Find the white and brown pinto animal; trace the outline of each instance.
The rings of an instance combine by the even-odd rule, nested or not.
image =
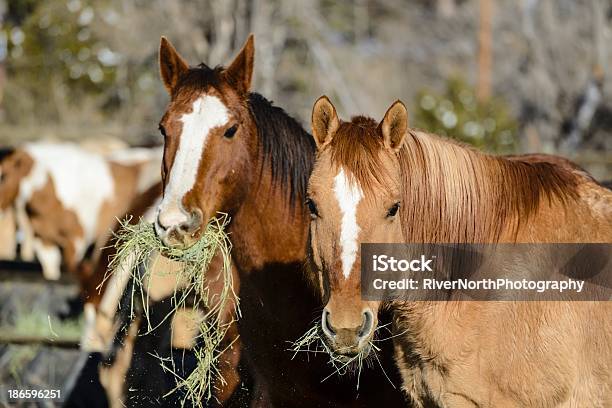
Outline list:
[[[85,150],[74,144],[62,143],[29,143],[17,149],[2,161],[2,179],[0,183],[0,210],[3,214],[14,212],[17,226],[22,236],[22,259],[31,261],[34,253],[42,266],[45,277],[52,280],[60,278],[61,264],[69,271],[75,271],[90,247],[97,248],[106,241],[110,230],[116,221],[116,217],[122,217],[131,206],[131,201],[142,192],[159,182],[159,167],[161,163],[161,149],[131,149],[113,153],[108,157]],[[93,250],[92,255],[97,257],[98,251]]]
[[[324,96],[315,103],[312,118],[313,135],[319,151],[309,184],[312,274],[319,277],[323,297],[327,299],[321,326],[326,341],[335,354],[349,356],[366,351],[376,324],[381,302],[361,300],[360,243],[612,243],[612,193],[572,164],[543,157],[494,157],[440,137],[409,129],[406,107],[399,101],[391,106],[381,123],[359,116],[346,123],[339,119],[331,102]],[[397,362],[403,378],[403,387],[418,408],[432,402],[443,407],[612,407],[612,302],[510,301],[447,301],[394,301],[389,305],[394,315],[393,329]]]

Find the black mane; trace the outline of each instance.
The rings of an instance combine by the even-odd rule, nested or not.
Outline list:
[[[294,205],[297,199],[303,200],[306,195],[308,180],[312,170],[315,154],[315,146],[311,135],[303,129],[301,125],[281,108],[272,105],[272,103],[257,93],[251,93],[249,97],[249,105],[254,117],[258,130],[258,141],[263,158],[263,165],[270,166],[273,183],[278,182],[287,193],[290,204]]]

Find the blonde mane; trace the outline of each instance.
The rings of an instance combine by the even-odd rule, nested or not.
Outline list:
[[[551,163],[541,162],[535,163],[484,154],[464,145],[433,135],[411,130],[399,155],[405,206],[411,210],[402,212],[405,238],[407,242],[467,242],[488,243],[497,242],[503,232],[517,233],[520,226],[527,222],[545,200],[550,204],[554,201],[564,204],[577,198],[578,175],[569,170]]]

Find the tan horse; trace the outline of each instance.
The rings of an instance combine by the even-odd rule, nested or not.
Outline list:
[[[333,352],[349,357],[357,353],[367,353],[381,303],[360,299],[360,243],[377,242],[424,243],[612,243],[612,194],[570,162],[538,156],[504,158],[491,156],[437,136],[409,129],[406,107],[400,102],[393,103],[381,123],[359,116],[346,123],[340,120],[332,103],[324,96],[315,103],[312,117],[313,135],[319,151],[309,184],[311,227],[312,274],[317,274],[323,294],[329,299],[322,316],[322,329]],[[612,407],[612,302],[395,302],[390,305],[393,313],[397,363],[402,373],[404,389],[418,407],[432,402],[444,407]]]

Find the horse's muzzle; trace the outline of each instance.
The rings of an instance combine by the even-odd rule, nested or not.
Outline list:
[[[202,223],[201,210],[196,210],[186,214],[182,211],[178,214],[159,212],[155,224],[155,229],[157,234],[161,240],[166,246],[174,248],[187,248],[195,243],[200,238]]]
[[[374,328],[374,317],[372,311],[367,309],[362,313],[362,324],[355,327],[343,327],[337,324],[334,326],[330,310],[326,306],[322,315],[321,326],[324,336],[324,340],[327,344],[338,357],[344,357],[348,360],[360,354],[368,354],[370,347],[370,341],[373,336]]]

